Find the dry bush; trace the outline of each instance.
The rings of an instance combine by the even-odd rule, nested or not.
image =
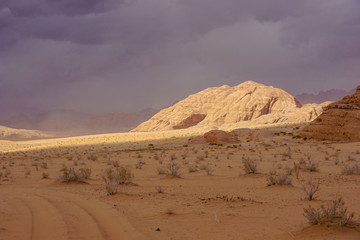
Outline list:
[[[42,178],[44,179],[48,179],[49,178],[49,174],[44,172],[43,174],[42,172]]]
[[[162,187],[160,186],[156,186],[155,188],[158,194],[159,193],[164,193],[164,191]]]
[[[323,204],[319,209],[312,208],[310,205],[308,208],[304,208],[304,215],[308,220],[311,225],[320,225],[333,226],[346,227],[344,226],[350,227],[354,227],[360,224],[354,220],[354,213],[347,213],[347,209],[344,205],[344,202],[342,198],[338,198],[340,199],[334,200],[325,207]]]
[[[105,170],[105,176],[104,174],[103,179],[105,178],[110,180],[114,180],[113,179],[119,184],[123,184],[130,183],[133,177],[133,176],[130,169],[126,167],[120,167],[118,168],[109,168]]]
[[[117,193],[118,186],[119,184],[114,180],[108,180],[104,179],[105,185],[106,183],[105,187],[108,195],[113,195]]]
[[[253,174],[257,173],[257,165],[255,161],[254,160],[250,160],[249,158],[245,159],[244,159],[242,163],[243,163],[243,168],[246,174]]]
[[[167,166],[167,170],[168,170],[166,175],[174,177],[180,178],[180,174],[179,171],[181,167],[178,163],[171,161],[170,161]]]
[[[188,168],[189,173],[196,172],[198,171],[197,166],[195,165],[189,165]]]
[[[158,167],[157,170],[158,174],[161,175],[167,175],[167,170],[161,167]]]
[[[47,166],[47,162],[42,162],[40,165],[41,168],[47,169],[48,167]]]
[[[74,168],[70,168],[64,167],[60,170],[64,173],[63,174],[59,179],[64,182],[75,182],[84,183],[87,181],[84,181],[90,177],[89,172],[89,170],[91,175],[91,171],[90,169],[84,170],[84,169],[75,170]]]
[[[268,186],[277,185],[291,185],[292,183],[292,179],[291,175],[292,173],[290,169],[286,169],[286,170],[280,172],[274,171],[270,171],[270,172],[267,178],[267,184]]]
[[[292,152],[290,147],[286,147],[288,148],[283,152],[285,153],[282,153],[283,157],[286,158],[286,157],[290,159],[292,158]]]
[[[145,161],[141,159],[139,159],[136,165],[135,164],[136,169],[142,169],[142,167],[145,163]]]
[[[175,213],[175,211],[174,210],[169,208],[170,209],[166,209],[165,214],[170,215],[174,215]]]
[[[319,180],[315,181],[314,181],[312,177],[310,177],[307,182],[307,183],[303,185],[303,189],[306,195],[306,197],[305,199],[310,201],[315,199],[315,196],[314,196],[319,190]]]
[[[318,165],[320,165],[316,162],[314,162],[308,155],[308,159],[307,160],[301,159],[299,161],[297,165],[296,163],[297,168],[307,171],[313,172],[317,172],[318,170]]]
[[[110,168],[106,169],[104,174],[103,177],[102,177],[106,185],[106,190],[108,194],[109,195],[113,195],[117,193],[117,189],[120,184],[125,184],[130,182],[133,177],[132,173],[131,173],[130,169],[129,169],[125,167],[122,167],[118,168],[114,168],[116,169]]]
[[[360,165],[357,163],[353,164],[345,165],[342,169],[342,174],[351,175],[356,175],[360,174]]]
[[[202,170],[206,170],[205,171],[208,176],[213,175],[214,170],[212,168],[209,164],[205,164],[207,165],[203,165],[199,168]]]
[[[79,173],[82,174],[85,179],[90,179],[90,178],[92,171],[90,168],[88,168],[84,167],[86,168],[81,168],[77,171],[81,172]]]
[[[95,154],[90,154],[92,155],[88,156],[88,160],[96,161],[98,158]]]

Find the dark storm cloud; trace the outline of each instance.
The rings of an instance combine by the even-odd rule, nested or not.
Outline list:
[[[332,88],[352,88],[359,84],[360,44],[360,2],[355,0],[269,0],[265,1],[245,0],[73,0],[1,0],[0,8],[0,109],[7,109],[21,106],[49,108],[69,108],[87,111],[114,111],[138,109],[145,107],[166,105],[204,88],[226,84],[234,85],[250,79],[283,88],[294,93]]]

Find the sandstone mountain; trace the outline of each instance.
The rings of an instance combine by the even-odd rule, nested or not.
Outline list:
[[[341,100],[333,103],[327,106],[323,113],[314,121],[304,128],[299,132],[300,135],[306,137],[319,140],[327,140],[342,141],[349,142],[360,141],[360,86],[358,86],[355,93],[351,95],[345,97]]]
[[[248,124],[267,124],[285,122],[304,122],[311,121],[321,114],[324,105],[314,104],[304,106],[294,97],[283,90],[251,81],[247,81],[237,86],[231,87],[226,85],[219,87],[212,87],[190,96],[170,107],[162,110],[147,121],[137,127],[132,131],[161,131],[177,129],[196,128],[221,128],[232,129],[244,127],[244,123]]]

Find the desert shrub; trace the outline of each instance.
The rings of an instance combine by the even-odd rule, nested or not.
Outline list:
[[[164,193],[164,191],[162,187],[160,186],[156,186],[155,188],[158,194],[159,193]]]
[[[92,171],[90,168],[81,168],[78,170],[80,174],[82,174],[85,179],[90,179],[90,178]]]
[[[47,162],[42,162],[40,165],[41,168],[47,169]]]
[[[83,183],[87,182],[84,180],[88,179],[85,172],[82,170],[77,170],[73,168],[70,168],[64,167],[60,170],[64,173],[63,174],[59,179],[64,182],[76,182]]]
[[[133,176],[129,168],[121,167],[119,168],[114,168],[116,169],[110,168],[105,170],[103,177],[102,177],[105,183],[106,189],[108,195],[113,195],[117,193],[118,186],[121,184],[125,184],[131,182],[131,180]]]
[[[198,171],[197,166],[195,165],[189,165],[188,168],[189,173],[196,172]]]
[[[106,191],[108,195],[113,195],[117,193],[118,185],[119,185],[115,180],[111,180],[105,179],[104,178]]]
[[[49,178],[49,174],[44,172],[43,174],[42,172],[42,178],[44,179],[48,179]]]
[[[90,154],[92,155],[88,156],[88,160],[96,161],[98,158],[95,154]]]
[[[176,177],[180,178],[180,175],[179,171],[181,167],[178,163],[171,161],[170,161],[167,166],[167,170],[168,170],[166,175],[174,177]]]
[[[161,167],[158,167],[157,170],[158,174],[161,175],[167,175],[167,170]]]
[[[170,209],[166,209],[165,214],[170,215],[174,215],[175,213],[175,211],[174,210],[169,208]]]
[[[118,161],[112,161],[110,165],[112,164],[114,168],[115,167],[119,167],[120,165]]]
[[[213,171],[214,171],[210,165],[208,164],[204,165],[203,164],[200,168],[201,170],[205,170],[205,171],[208,176],[213,175]]]
[[[287,148],[282,154],[285,159],[286,157],[290,159],[292,158],[292,152],[290,147],[287,147]]]
[[[133,176],[130,169],[126,167],[121,167],[117,168],[109,168],[105,170],[105,175],[102,177],[110,180],[114,180],[119,184],[125,184],[131,182]]]
[[[313,172],[317,172],[318,170],[318,163],[312,160],[311,159],[309,155],[307,159],[308,160],[300,159],[298,163],[299,164],[296,164],[298,168],[303,170]]]
[[[274,171],[270,171],[267,178],[267,184],[268,186],[277,185],[291,185],[292,183],[291,170],[287,169],[285,170],[280,172]]]
[[[136,165],[135,164],[136,169],[142,169],[142,167],[145,163],[145,161],[141,159],[139,159]]]
[[[204,160],[204,156],[200,155],[201,156],[197,156],[197,160],[199,161],[203,161]]]
[[[319,180],[315,181],[310,177],[307,182],[307,183],[303,185],[303,189],[306,195],[306,197],[305,199],[310,201],[315,199],[315,196],[314,196],[319,190]]]
[[[244,159],[242,163],[243,163],[243,168],[246,174],[253,174],[257,173],[257,165],[255,161],[248,158],[249,159]]]
[[[351,227],[359,225],[354,219],[354,213],[348,213],[342,198],[340,198],[332,201],[325,207],[323,204],[320,208],[316,209],[309,206],[308,208],[304,208],[304,215],[308,220],[311,225],[319,225],[346,227],[345,226]]]
[[[360,174],[360,165],[357,163],[353,164],[345,165],[342,169],[342,174],[351,175],[356,175]]]

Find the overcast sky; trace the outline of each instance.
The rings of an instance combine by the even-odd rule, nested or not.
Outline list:
[[[149,107],[163,107],[205,88],[227,84],[232,86],[248,80],[252,80],[284,89],[292,94],[325,90],[334,88],[349,90],[360,84],[360,0],[125,0],[0,0],[0,107],[5,114],[10,109],[32,108],[45,109],[70,109],[87,112],[134,111]]]

